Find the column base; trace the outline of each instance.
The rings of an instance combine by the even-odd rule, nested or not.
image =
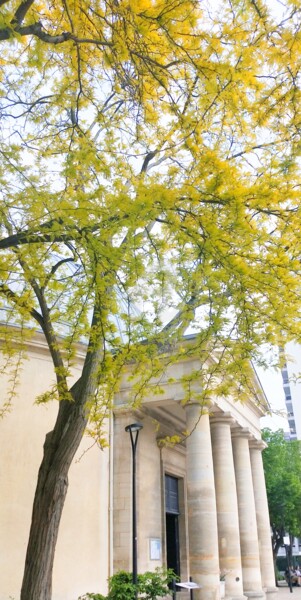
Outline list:
[[[276,600],[278,592],[278,588],[276,586],[274,587],[268,587],[264,588],[264,590],[266,594],[266,599],[269,600]]]
[[[248,591],[244,590],[244,595],[249,599],[263,599],[267,596],[265,596],[265,592],[263,590],[253,591]]]
[[[224,600],[247,600],[247,596],[245,595],[226,595]]]

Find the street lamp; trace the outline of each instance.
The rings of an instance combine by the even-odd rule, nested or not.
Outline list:
[[[293,591],[292,588],[292,584],[290,564],[291,553],[290,538],[289,536],[283,536],[283,540],[286,554],[287,565],[288,579],[288,584],[290,589],[290,593],[294,592]]]
[[[140,423],[134,423],[125,427],[126,432],[130,433],[130,437],[132,449],[132,570],[133,584],[137,586],[137,530],[136,507],[136,451],[139,432],[144,426]]]

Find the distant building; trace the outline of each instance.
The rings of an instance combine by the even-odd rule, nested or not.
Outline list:
[[[288,343],[285,349],[286,360],[281,370],[287,415],[289,430],[287,438],[291,440],[297,439],[301,439],[301,346],[293,343]],[[285,353],[281,350],[282,355]]]

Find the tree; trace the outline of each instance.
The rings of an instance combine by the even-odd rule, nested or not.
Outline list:
[[[265,475],[269,509],[272,532],[272,541],[274,561],[275,565],[279,548],[284,544],[283,536],[289,533],[291,537],[300,537],[301,533],[301,446],[300,440],[286,441],[284,437],[284,432],[280,429],[274,432],[267,428],[263,430],[263,439],[267,442],[268,446],[263,452],[263,460]]]
[[[204,368],[183,381],[187,402],[193,393],[192,381],[196,377],[202,380],[203,392],[197,399],[202,405],[213,394],[232,394],[241,400],[251,392],[248,375],[250,358],[265,364],[260,349],[261,343],[284,346],[286,340],[300,337],[300,191],[300,42],[298,29],[299,3],[288,1],[281,17],[275,16],[262,1],[233,0],[214,10],[214,3],[206,5],[195,0],[123,0],[87,0],[47,2],[0,0],[1,82],[1,277],[0,292],[8,324],[18,324],[20,329],[4,326],[5,352],[10,360],[17,348],[26,346],[26,338],[37,327],[43,331],[53,362],[57,384],[40,401],[59,400],[57,421],[47,436],[37,484],[21,596],[21,600],[50,600],[54,551],[67,487],[69,467],[91,415],[100,433],[102,420],[107,417],[125,363],[133,364],[133,406],[140,401],[150,379],[184,351],[202,355]],[[87,351],[81,377],[71,387],[68,376],[76,355],[76,344],[85,339]],[[187,348],[181,342],[189,326],[196,334]]]

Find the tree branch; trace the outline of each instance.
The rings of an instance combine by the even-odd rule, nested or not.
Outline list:
[[[59,242],[67,242],[73,240],[79,239],[88,233],[94,233],[100,230],[100,223],[80,229],[78,227],[65,224],[63,219],[59,218],[48,221],[40,226],[41,231],[29,230],[18,232],[0,240],[0,250],[3,249],[15,248],[22,245],[29,244],[36,244]],[[52,232],[51,229],[54,226],[61,225],[62,229],[65,233]],[[116,216],[111,216],[105,222],[105,224],[113,223],[120,219]],[[121,218],[125,219],[129,216],[126,214]],[[44,234],[43,230],[46,230]]]
[[[74,257],[70,257],[70,258],[63,259],[57,262],[51,269],[46,278],[45,283],[48,284],[51,278],[62,265],[70,262],[74,262],[75,261]],[[44,284],[43,288],[43,290],[45,286]]]
[[[27,230],[23,232],[19,232],[1,240],[0,241],[0,249],[5,249],[17,247],[21,245],[52,242],[67,242],[71,240],[78,239],[87,232],[92,233],[99,229],[99,225],[79,229],[75,227],[69,227],[65,226],[61,219],[53,220],[41,225],[41,228],[49,229],[47,233]],[[51,227],[55,224],[62,225],[62,229],[69,230],[69,233],[63,233],[59,234],[51,232]]]
[[[41,22],[37,22],[26,26],[21,26],[18,24],[14,26],[14,21],[12,21],[11,26],[0,29],[0,41],[6,40],[12,38],[15,32],[20,36],[34,36],[47,43],[54,44],[60,44],[70,40],[77,44],[82,44],[86,43],[101,46],[111,47],[113,44],[104,40],[89,38],[79,38],[70,32],[63,32],[58,35],[53,35],[49,34],[44,30]]]
[[[31,316],[36,320],[43,330],[44,324],[43,317],[35,308],[29,307],[25,301],[8,287],[4,284],[0,284],[0,292],[10,301],[16,306],[20,308],[26,308]]]
[[[60,234],[59,235],[51,233],[33,233],[29,231],[17,233],[1,240],[0,241],[0,249],[5,249],[12,248],[27,244],[32,244],[52,242],[65,242],[76,239],[81,237],[81,233],[84,230],[78,231],[72,230],[72,233]],[[95,225],[95,230],[99,227]]]
[[[196,302],[197,298],[195,295],[192,295],[190,299],[185,303],[185,307],[184,308],[179,310],[173,318],[163,327],[162,332],[166,333],[170,333],[171,331],[176,329],[183,324],[183,318],[185,318],[185,313],[187,312],[187,308],[190,307],[194,312],[197,307],[198,307],[198,303]]]
[[[21,24],[34,1],[35,0],[23,0],[17,9],[15,13],[14,17],[12,21],[12,24],[16,23],[21,26]]]

